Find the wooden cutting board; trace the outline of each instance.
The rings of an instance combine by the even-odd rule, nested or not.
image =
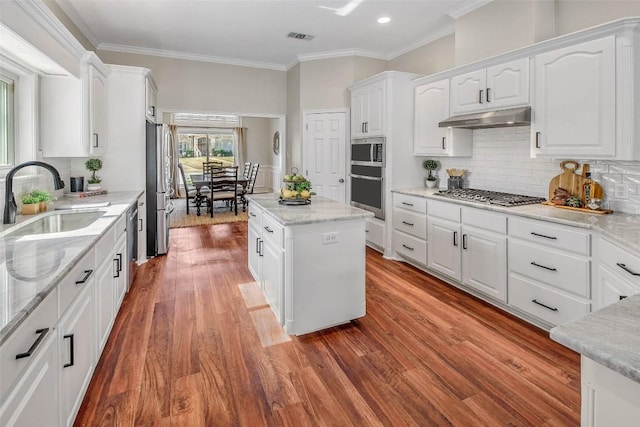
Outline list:
[[[576,196],[582,199],[584,181],[586,181],[586,174],[589,170],[589,165],[587,164],[583,165],[582,171],[582,175],[579,175],[574,172],[581,166],[577,162],[570,160],[561,162],[560,166],[563,171],[563,173],[555,177],[550,181],[549,188],[549,195],[548,200],[550,201],[554,198],[554,193],[557,188],[562,188],[568,191],[572,196]],[[603,191],[601,186],[597,183],[595,183],[595,187],[594,194],[591,195],[591,198],[603,198]]]

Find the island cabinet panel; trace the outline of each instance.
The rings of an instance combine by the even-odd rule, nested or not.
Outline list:
[[[376,218],[370,218],[366,220],[365,229],[367,245],[378,251],[383,251],[385,246],[385,222]]]

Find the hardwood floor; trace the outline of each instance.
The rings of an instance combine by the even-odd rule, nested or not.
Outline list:
[[[385,260],[375,251],[367,249],[367,315],[346,325],[299,337],[287,337],[277,325],[247,268],[247,222],[172,230],[169,254],[142,265],[124,302],[76,420],[76,425],[99,426],[157,425],[162,426],[388,426],[409,425],[432,426],[579,426],[580,408],[579,355],[550,340],[547,333],[402,263]]]

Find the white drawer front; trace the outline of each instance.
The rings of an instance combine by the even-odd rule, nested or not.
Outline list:
[[[117,221],[115,227],[115,231],[116,239],[123,233],[126,231],[127,222],[126,221],[126,214],[122,214]]]
[[[427,200],[424,198],[402,194],[394,193],[394,206],[413,211],[426,214],[427,210]]]
[[[396,229],[423,239],[427,239],[427,215],[396,208],[393,214],[394,229]]]
[[[510,274],[508,288],[508,300],[510,305],[528,313],[553,325],[559,325],[582,317],[590,312],[590,304],[559,293],[551,289],[543,287],[531,281]]]
[[[394,232],[394,250],[401,255],[407,258],[409,258],[423,265],[427,265],[427,243],[426,241],[396,230]]]
[[[113,257],[113,250],[116,240],[115,227],[111,227],[101,238],[96,245],[95,250],[96,261],[96,265],[100,265],[104,259]]]
[[[57,291],[53,290],[23,322],[0,347],[0,401],[3,401],[11,387],[18,377],[36,356],[42,344],[46,339],[46,336],[52,333],[58,319],[57,302]],[[16,358],[17,355],[27,352],[41,336],[40,343],[34,350],[31,356]],[[48,328],[47,332],[42,331],[38,333],[35,332],[46,328]]]
[[[430,216],[442,218],[453,222],[460,223],[461,217],[461,206],[451,203],[447,203],[435,201],[429,201],[429,206],[428,215]]]
[[[584,258],[527,244],[516,240],[509,240],[508,249],[509,270],[573,293],[583,297],[590,298],[590,261]]]
[[[262,229],[263,237],[270,240],[278,247],[283,247],[284,237],[284,231],[283,227],[274,220],[274,219],[267,215],[262,215]]]
[[[604,239],[600,239],[599,244],[599,257],[600,263],[606,266],[612,271],[614,271],[635,287],[640,288],[640,259],[634,255],[615,245]]]
[[[62,316],[78,293],[84,288],[84,284],[93,278],[95,271],[95,256],[94,247],[92,247],[78,263],[62,280],[58,285],[59,295],[59,313]]]
[[[502,234],[506,234],[507,230],[507,221],[506,216],[501,214],[484,210],[466,207],[462,207],[462,223],[465,225],[469,225],[474,227],[491,231]]]
[[[590,233],[582,230],[551,224],[543,221],[529,220],[520,218],[510,217],[508,221],[508,230],[509,236],[519,238],[547,246],[589,256],[591,254],[590,247]]]
[[[262,225],[262,210],[256,207],[254,203],[250,203],[248,207],[248,211],[249,221],[256,224],[257,226],[261,227]]]
[[[367,241],[381,248],[384,248],[384,239],[385,225],[382,221],[375,219],[367,219],[365,222],[365,236]]]

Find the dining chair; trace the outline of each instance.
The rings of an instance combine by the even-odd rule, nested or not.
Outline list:
[[[218,168],[223,166],[223,162],[221,161],[205,161],[207,162],[203,162],[203,175],[206,175],[210,173],[212,167],[213,168]]]
[[[197,192],[195,186],[188,184],[186,178],[183,165],[180,163],[178,163],[178,167],[184,184],[185,191],[186,207],[186,211],[189,215],[189,208],[190,200],[195,199]]]
[[[248,181],[246,187],[240,186],[240,193],[238,197],[242,205],[243,212],[245,212],[248,202],[245,196],[247,194],[253,194],[255,183],[257,176],[260,164],[258,163],[252,163],[250,171],[247,177]]]
[[[235,215],[238,214],[237,208],[238,186],[238,166],[228,166],[226,167],[212,168],[210,173],[209,186],[211,192],[209,199],[210,216],[213,217],[214,206],[216,201],[226,201],[230,206],[231,210],[235,210]]]
[[[244,167],[242,175],[243,177],[248,178],[250,174],[251,166],[252,165],[251,162],[245,162],[244,165]]]

